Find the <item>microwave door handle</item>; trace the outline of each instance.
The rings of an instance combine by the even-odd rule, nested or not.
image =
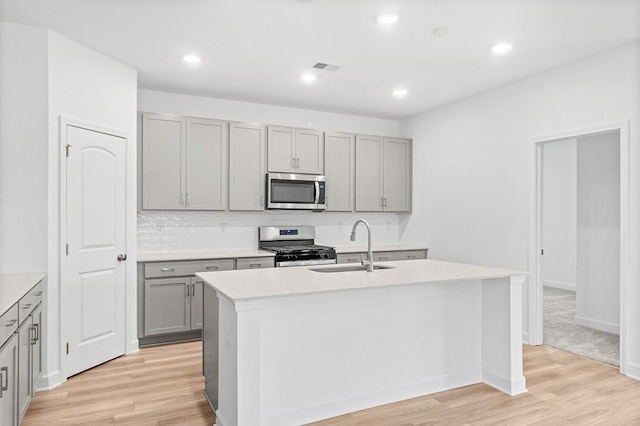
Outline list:
[[[320,189],[319,182],[317,181],[313,183],[315,183],[315,203],[316,205],[319,203],[320,193]]]

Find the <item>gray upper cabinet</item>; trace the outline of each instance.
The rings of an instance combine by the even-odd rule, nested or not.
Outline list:
[[[265,173],[266,175],[265,155],[266,149],[265,126],[245,123],[230,123],[229,139],[229,210],[254,211],[260,211],[264,209]]]
[[[185,128],[185,121],[182,117],[148,114],[143,114],[142,149],[142,172],[143,188],[142,209],[160,209],[171,210],[184,209],[184,175],[183,171]]]
[[[223,121],[179,117],[167,115],[143,114],[142,121],[143,130],[142,135],[142,208],[160,210],[226,210],[227,190],[227,163],[228,123]]]
[[[188,118],[186,122],[186,162],[185,166],[186,184],[185,190],[186,194],[186,208],[193,210],[225,210],[227,197],[227,165],[228,123],[223,121]]]
[[[364,136],[356,135],[356,211],[380,211],[407,212],[411,210],[411,140],[404,139]]]
[[[383,185],[384,211],[403,212],[407,212],[411,210],[411,141],[406,139],[384,138],[383,173]]]
[[[355,200],[355,135],[353,134],[334,132],[325,132],[325,168],[327,195],[326,200],[326,211],[353,211]]]
[[[267,168],[269,172],[315,174],[324,174],[324,142],[323,133],[317,130],[288,128],[290,127],[268,126],[267,149]]]
[[[383,211],[383,149],[383,138],[381,137],[356,135],[356,211]]]

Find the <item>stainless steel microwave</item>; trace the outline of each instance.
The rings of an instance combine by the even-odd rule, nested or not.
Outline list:
[[[315,175],[299,174],[267,173],[266,186],[267,199],[266,208],[271,209],[323,210],[326,208],[326,193],[325,176]]]

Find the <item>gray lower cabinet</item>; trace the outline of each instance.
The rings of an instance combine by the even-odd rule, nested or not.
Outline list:
[[[191,277],[178,277],[174,278],[150,279],[145,280],[145,294],[144,329],[145,335],[151,335],[189,331],[191,327],[190,305],[191,281]]]
[[[374,262],[406,260],[427,259],[427,255],[428,249],[419,249],[417,250],[410,250],[373,252]],[[356,252],[352,253],[343,253],[337,255],[337,264],[352,263],[360,263],[363,255],[366,260],[366,252]]]
[[[32,333],[32,317],[29,316],[20,326],[17,331],[18,339],[18,404],[19,420],[22,421],[31,400],[32,390],[31,374],[32,362],[32,347],[31,343]]]
[[[13,333],[0,349],[0,425],[14,426],[18,424],[17,399],[17,389],[18,347],[18,335]]]

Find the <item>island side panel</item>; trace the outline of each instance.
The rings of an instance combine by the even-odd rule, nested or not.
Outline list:
[[[218,406],[219,357],[218,351],[219,333],[218,321],[219,309],[219,302],[216,290],[205,284],[203,287],[203,333],[202,337],[203,353],[203,374],[205,378],[205,395],[215,413],[219,405]]]
[[[482,370],[483,382],[510,395],[515,395],[526,392],[526,381],[523,374],[522,345],[522,296],[524,276],[514,276],[513,277],[486,279],[482,281]]]
[[[261,425],[301,424],[378,405],[481,382],[481,284],[479,280],[462,282],[428,283],[403,286],[367,289],[272,299],[262,312],[261,327],[261,420]]]
[[[216,411],[216,426],[256,426],[261,424],[261,381],[260,363],[261,347],[260,328],[261,309],[265,301],[260,300],[237,303],[233,303],[218,293],[219,307],[219,340],[218,344],[219,362],[219,407]]]

